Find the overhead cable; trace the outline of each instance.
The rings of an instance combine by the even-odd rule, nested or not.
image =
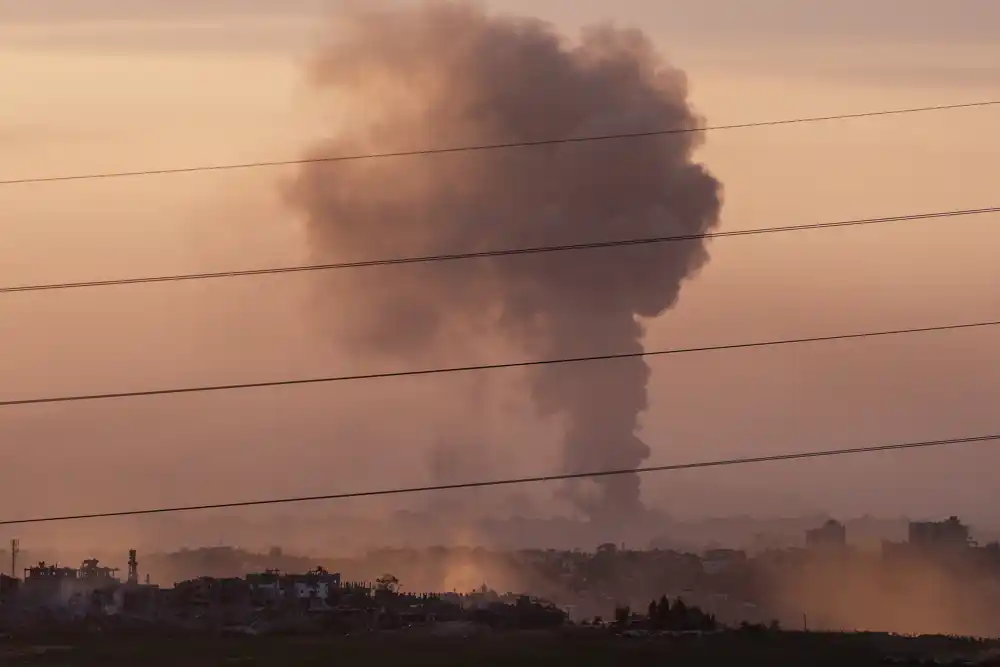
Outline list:
[[[139,509],[60,515],[33,518],[0,520],[0,526],[60,522],[131,516],[149,515],[322,501],[328,501],[490,487],[518,485],[580,479],[743,465],[770,462],[788,461],[882,452],[934,448],[960,444],[980,443],[1000,440],[1000,433],[975,436],[816,451],[796,452],[761,456],[611,470],[544,475],[537,476],[421,486],[291,497]]]
[[[972,209],[963,209],[831,222],[732,230],[695,234],[652,237],[610,241],[530,247],[370,260],[275,267],[253,269],[135,277],[112,279],[8,286],[0,287],[0,294],[131,285],[241,277],[415,264],[509,256],[636,246],[735,237],[862,226],[1000,213],[1000,206]]]
[[[259,388],[310,385],[352,381],[372,380],[542,366],[547,365],[584,363],[705,352],[729,351],[826,342],[994,327],[1000,325],[1000,320],[992,320],[923,327],[772,340],[625,353],[616,353],[587,356],[422,369],[360,374],[212,385],[204,385],[132,391],[40,397],[0,401],[0,407],[6,407],[104,400],[229,391]]]
[[[650,138],[672,135],[799,124],[938,111],[965,109],[1000,105],[1000,99],[972,102],[821,116],[817,116],[700,127],[686,127],[623,133],[533,140],[412,150],[292,159],[154,169],[140,169],[112,172],[94,172],[78,174],[14,178],[0,181],[0,186],[136,177],[143,177],[202,172],[259,169],[315,163],[330,163],[377,159],[421,156],[582,143],[602,141]]]

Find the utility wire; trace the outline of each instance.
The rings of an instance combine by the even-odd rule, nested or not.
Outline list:
[[[1000,213],[1000,206],[985,208],[944,211],[876,218],[848,220],[800,225],[791,225],[705,233],[641,238],[612,241],[556,245],[510,249],[346,262],[277,267],[228,271],[138,277],[115,279],[12,286],[0,287],[0,294],[130,285],[242,277],[330,270],[426,263],[507,256],[645,245],[708,239],[861,226],[900,222]]]
[[[129,516],[173,513],[219,509],[337,500],[441,491],[527,484],[557,481],[696,469],[849,455],[937,447],[960,444],[980,443],[1000,440],[1000,433],[968,437],[807,452],[796,452],[762,456],[613,470],[561,474],[483,481],[328,494],[320,495],[181,506],[57,516],[11,520],[0,520],[0,526],[58,522]]]
[[[638,358],[690,353],[748,349],[858,339],[1000,326],[1000,320],[996,320],[916,328],[861,332],[845,334],[764,341],[628,353],[489,364],[454,367],[444,367],[416,370],[269,381],[120,392],[32,398],[0,401],[0,407],[158,396],[275,387],[406,377],[491,370]]]
[[[266,161],[113,172],[102,172],[57,176],[30,177],[0,180],[0,186],[10,185],[149,176],[200,172],[254,169],[316,163],[327,163],[480,151],[639,138],[645,138],[681,134],[798,124],[937,111],[962,109],[1000,105],[1000,100],[965,103],[821,116],[688,128],[677,128],[640,132],[599,135],[541,140],[498,143],[403,151]]]

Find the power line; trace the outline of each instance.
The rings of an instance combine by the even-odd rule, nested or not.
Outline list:
[[[72,289],[228,278],[317,271],[400,265],[569,251],[646,245],[696,240],[873,225],[897,222],[978,215],[1000,212],[1000,206],[987,208],[956,210],[864,219],[847,220],[799,225],[791,225],[695,234],[652,237],[602,242],[556,245],[511,249],[334,263],[303,265],[228,271],[138,277],[102,280],[11,286],[0,287],[0,294],[10,293]]]
[[[0,526],[39,523],[44,523],[207,510],[348,499],[442,491],[528,484],[568,480],[696,469],[849,455],[937,447],[959,444],[968,444],[1000,440],[999,434],[995,434],[956,438],[808,452],[796,452],[762,456],[645,467],[577,473],[571,473],[507,479],[340,493],[321,495],[155,508],[149,509],[117,511],[0,521]]]
[[[1000,100],[974,102],[823,116],[806,117],[691,128],[678,128],[639,132],[587,136],[529,141],[510,142],[390,152],[238,163],[169,168],[54,176],[34,177],[0,180],[0,186],[11,185],[163,175],[200,172],[240,170],[276,167],[315,163],[327,163],[480,151],[639,138],[646,138],[671,135],[809,123],[960,109],[1000,105]]]
[[[242,383],[95,394],[89,394],[19,399],[0,401],[0,407],[144,397],[303,385],[349,381],[370,380],[541,366],[546,365],[567,364],[704,352],[735,350],[880,337],[1000,326],[1000,320],[915,328],[861,332],[856,333],[697,347],[677,348],[664,350],[516,362],[500,363],[403,371]]]

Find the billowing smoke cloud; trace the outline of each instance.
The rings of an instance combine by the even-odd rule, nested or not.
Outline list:
[[[405,9],[364,11],[337,19],[332,37],[312,73],[335,113],[334,137],[314,147],[315,156],[538,140],[696,126],[700,122],[688,104],[685,74],[667,64],[641,32],[602,25],[584,29],[576,42],[568,42],[552,26],[538,20],[491,15],[472,3],[435,2]],[[691,157],[700,135],[691,133],[650,139],[615,140],[305,166],[291,190],[292,201],[306,211],[310,241],[322,256],[361,259],[472,251],[706,232],[719,221],[721,184]],[[338,305],[338,324],[355,349],[426,363],[434,353],[462,351],[483,332],[500,336],[528,359],[642,351],[643,319],[658,316],[676,303],[682,283],[709,259],[702,241],[352,271],[350,288],[330,296]],[[621,361],[536,367],[530,373],[531,393],[540,414],[564,419],[564,461],[569,471],[637,466],[651,450],[636,436],[639,416],[646,409],[649,368],[640,357]],[[616,516],[641,509],[638,477],[625,475],[571,490],[573,499],[586,514]]]

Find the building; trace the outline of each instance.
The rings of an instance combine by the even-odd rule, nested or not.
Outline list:
[[[266,599],[275,600],[284,597],[284,588],[282,585],[282,576],[279,570],[275,569],[269,569],[262,573],[246,574],[246,580],[247,584],[254,595],[258,599]]]
[[[19,599],[26,605],[53,608],[69,608],[85,612],[96,606],[107,607],[117,607],[121,601],[115,597],[121,583],[117,577],[118,569],[101,565],[99,559],[88,559],[83,561],[79,568],[63,567],[43,561],[24,569],[24,579],[20,586]]]
[[[963,549],[969,547],[971,544],[969,527],[961,522],[957,516],[951,516],[948,520],[936,522],[910,522],[908,540],[911,547],[933,550],[944,549]]]
[[[289,594],[293,597],[300,599],[308,599],[312,598],[324,600],[330,597],[331,590],[335,589],[340,587],[340,573],[329,573],[320,567],[316,570],[300,575],[290,575],[285,579],[290,586]]]
[[[83,562],[77,573],[77,578],[82,581],[91,581],[99,584],[110,583],[119,583],[116,577],[118,570],[117,568],[107,567],[101,566],[98,559],[88,559]]]
[[[49,564],[44,561],[40,561],[36,566],[25,568],[25,581],[26,585],[30,582],[31,585],[43,585],[44,582],[52,582],[66,580],[76,580],[78,572],[75,568],[61,567],[55,564]]]
[[[255,598],[273,599],[298,599],[303,600],[314,599],[325,600],[329,598],[332,591],[341,587],[341,577],[339,573],[330,573],[320,566],[315,569],[304,574],[282,574],[277,570],[267,570],[263,573],[246,575],[246,581]]]
[[[847,543],[846,536],[846,527],[841,523],[832,519],[827,521],[820,527],[812,529],[806,531],[805,535],[806,545],[808,549],[818,549],[841,548],[845,547]]]
[[[66,607],[75,594],[78,575],[78,571],[73,568],[59,566],[41,561],[34,566],[25,568],[23,582],[20,595],[21,600],[30,604],[46,607]]]

